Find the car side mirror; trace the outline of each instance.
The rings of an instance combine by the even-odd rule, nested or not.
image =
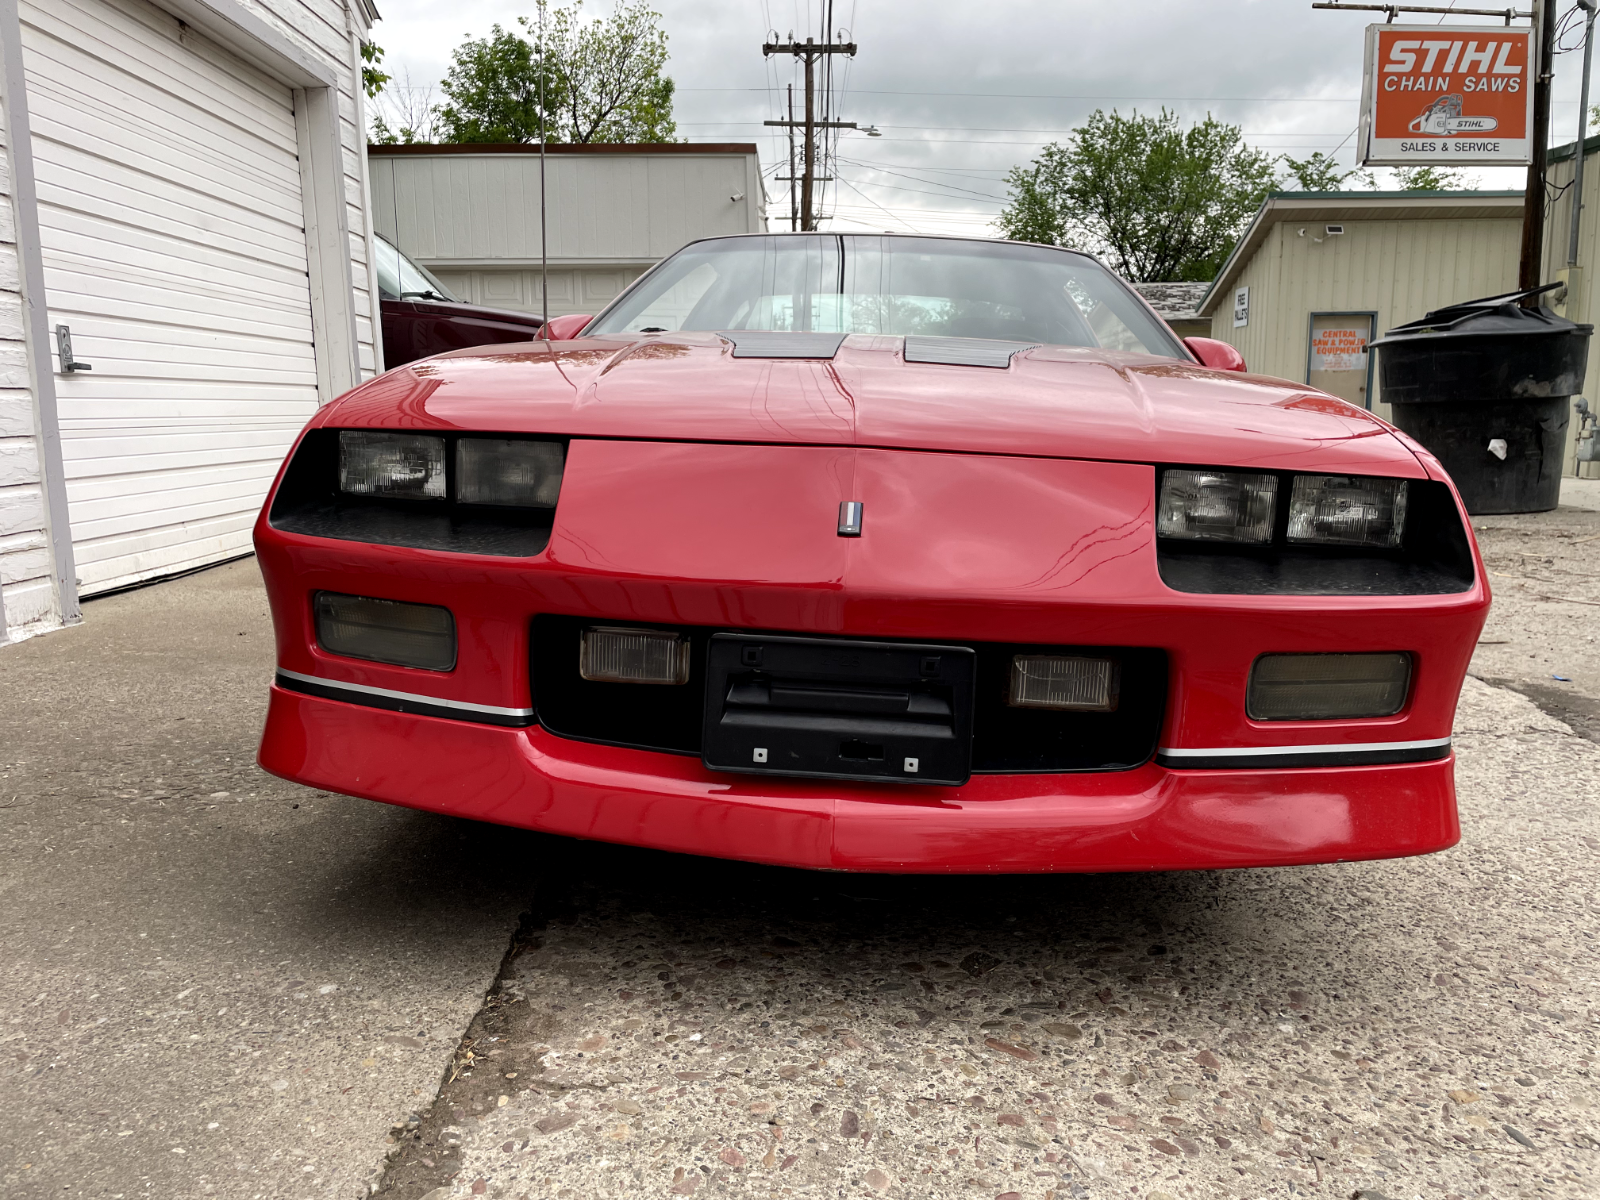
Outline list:
[[[572,340],[594,318],[590,314],[571,314],[551,318],[545,330],[541,335],[551,341],[564,340]]]
[[[1244,359],[1236,348],[1223,341],[1202,337],[1190,337],[1184,339],[1184,345],[1198,358],[1202,365],[1213,369],[1243,372],[1248,370]]]

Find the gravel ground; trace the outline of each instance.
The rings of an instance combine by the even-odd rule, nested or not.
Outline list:
[[[1471,668],[1473,675],[1500,686],[1518,690],[1592,740],[1600,742],[1600,489],[1599,485],[1580,499],[1592,508],[1564,506],[1551,513],[1475,518],[1474,526],[1490,577],[1494,603]]]
[[[1432,858],[1277,870],[1067,878],[909,879],[803,874],[591,845],[571,846],[524,926],[492,1000],[474,1024],[440,1100],[402,1138],[384,1185],[386,1195],[584,1198],[702,1196],[1256,1197],[1265,1195],[1592,1196],[1600,1192],[1600,1084],[1593,1072],[1600,994],[1594,950],[1600,751],[1518,695],[1469,680],[1457,726],[1466,841]]]

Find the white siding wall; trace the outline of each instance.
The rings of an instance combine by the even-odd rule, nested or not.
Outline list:
[[[32,627],[57,620],[36,427],[36,409],[22,324],[23,314],[8,145],[0,145],[0,270],[0,602],[9,639],[25,635]]]

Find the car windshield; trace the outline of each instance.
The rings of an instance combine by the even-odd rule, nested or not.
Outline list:
[[[460,302],[435,276],[416,264],[383,237],[374,237],[373,241],[379,289],[382,296],[389,299],[427,299]]]
[[[590,326],[586,334],[729,330],[808,331],[998,339],[1185,357],[1172,333],[1111,273],[1088,256],[1041,247],[971,240],[890,236],[789,235],[714,239],[691,244],[641,279]]]

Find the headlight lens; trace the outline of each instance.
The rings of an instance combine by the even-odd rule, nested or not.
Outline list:
[[[443,438],[423,435],[354,430],[340,431],[340,489],[349,494],[411,499],[442,499],[446,496],[445,442]]]
[[[1371,477],[1300,475],[1293,480],[1287,536],[1290,542],[1392,548],[1401,545],[1407,504],[1407,486],[1404,480]]]
[[[1164,471],[1158,507],[1158,535],[1172,538],[1265,544],[1272,540],[1277,482],[1276,475],[1198,470],[1171,470]]]
[[[560,443],[521,439],[477,438],[459,439],[456,448],[457,476],[456,493],[459,503],[542,508],[555,508],[560,491],[564,464],[564,449]]]
[[[1407,653],[1333,653],[1329,654],[1268,654],[1257,659],[1250,674],[1246,707],[1248,715],[1255,720],[1314,720],[1380,717],[1396,714],[1405,704],[1412,661]]]
[[[320,591],[314,597],[317,643],[329,653],[440,672],[452,670],[456,660],[456,633],[452,614],[444,607],[364,597]]]

